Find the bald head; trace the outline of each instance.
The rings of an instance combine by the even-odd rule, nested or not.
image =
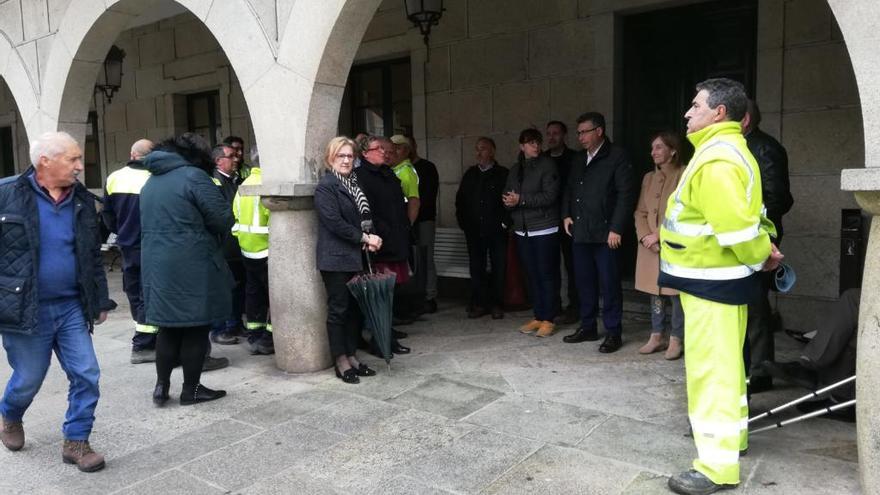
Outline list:
[[[130,153],[130,158],[133,160],[140,160],[150,152],[154,146],[153,142],[147,139],[140,139],[133,144]]]

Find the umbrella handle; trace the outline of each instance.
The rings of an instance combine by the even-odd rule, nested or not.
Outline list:
[[[367,266],[368,266],[369,274],[373,275],[373,270],[369,253],[368,249],[364,251],[366,256]]]

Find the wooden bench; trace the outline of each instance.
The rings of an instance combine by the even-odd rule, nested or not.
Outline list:
[[[434,257],[435,264],[438,276],[454,278],[462,278],[466,279],[470,278],[469,271],[469,258],[464,233],[459,228],[448,228],[438,227],[435,234]]]

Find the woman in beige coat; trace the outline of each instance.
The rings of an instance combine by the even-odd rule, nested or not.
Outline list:
[[[641,192],[634,215],[636,231],[639,242],[636,266],[635,288],[651,295],[652,332],[648,341],[638,351],[644,355],[666,349],[665,358],[671,360],[677,359],[681,356],[684,330],[684,317],[677,291],[658,287],[659,265],[659,228],[664,218],[667,201],[677,185],[683,169],[686,142],[676,133],[666,131],[656,134],[651,145],[651,155],[656,168],[644,176]],[[666,309],[668,305],[672,306],[669,324],[670,336],[668,342],[663,338],[666,322]]]

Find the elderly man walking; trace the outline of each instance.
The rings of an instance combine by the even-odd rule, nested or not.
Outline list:
[[[746,110],[746,97],[742,84],[728,79],[710,79],[696,85],[697,93],[686,115],[689,140],[694,144],[695,152],[677,187],[668,200],[666,217],[660,231],[661,249],[659,285],[679,290],[685,317],[685,364],[687,373],[688,411],[698,455],[691,469],[669,479],[669,488],[679,494],[706,494],[737,486],[740,480],[739,455],[747,446],[747,426],[748,410],[742,352],[747,320],[747,304],[760,292],[760,271],[775,269],[783,255],[771,244],[770,236],[775,236],[775,228],[762,214],[762,194],[759,168],[742,135],[740,122]]]
[[[0,441],[11,451],[21,450],[25,442],[22,418],[42,385],[49,366],[53,350],[69,381],[68,408],[62,430],[64,437],[62,458],[65,463],[76,464],[81,471],[92,472],[104,468],[104,457],[92,450],[88,441],[94,421],[94,413],[99,397],[99,368],[90,334],[94,324],[101,324],[114,305],[110,300],[101,256],[95,198],[77,179],[83,168],[83,154],[76,141],[66,133],[54,132],[41,135],[32,144],[30,154],[32,166],[21,175],[0,181],[0,285],[0,330],[8,361],[13,371],[0,402],[3,425]]]

